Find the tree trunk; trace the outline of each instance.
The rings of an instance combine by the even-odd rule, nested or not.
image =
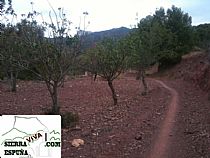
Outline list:
[[[117,105],[117,96],[115,92],[115,89],[114,89],[112,81],[108,81],[108,84],[112,92],[112,96],[114,103],[114,105]]]
[[[143,84],[144,88],[144,92],[143,90],[142,95],[146,95],[147,93],[148,88],[147,85],[145,78],[145,70],[142,70],[141,73],[141,80]]]
[[[52,111],[54,114],[59,114],[60,110],[59,104],[58,101],[58,95],[57,91],[58,87],[57,83],[54,83],[53,87],[51,88],[53,88],[52,97],[53,104]]]
[[[52,84],[51,85],[49,81],[46,81],[46,84],[52,100],[52,109],[51,113],[54,114],[59,114],[60,110],[59,104],[58,101],[58,95],[57,91],[58,87],[58,83],[55,82]]]
[[[61,87],[64,88],[65,77],[63,77],[63,79],[61,81]]]
[[[11,90],[12,92],[16,92],[16,82],[17,74],[12,71],[10,73],[10,82]]]

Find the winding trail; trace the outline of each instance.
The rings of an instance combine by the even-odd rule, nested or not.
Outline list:
[[[159,134],[154,143],[154,145],[150,153],[149,158],[167,158],[167,150],[170,146],[169,139],[174,125],[176,113],[178,108],[178,104],[179,96],[176,90],[167,86],[166,84],[161,81],[153,79],[151,79],[155,82],[159,84],[170,92],[172,96],[170,104],[167,111],[166,116],[160,128]]]

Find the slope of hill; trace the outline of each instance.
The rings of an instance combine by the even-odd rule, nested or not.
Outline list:
[[[193,52],[182,57],[182,59],[181,63],[170,69],[169,71],[165,72],[169,78],[182,79],[185,81],[193,83],[196,87],[197,86],[203,90],[208,92],[210,89],[210,60],[209,53],[200,51],[196,52]]]
[[[130,33],[131,29],[124,27],[119,27],[121,28],[116,28],[109,30],[102,31],[98,32],[94,32],[89,34],[84,37],[84,41],[85,41],[83,44],[83,48],[88,48],[93,46],[97,43],[101,41],[105,38],[112,38],[119,39],[124,37]]]

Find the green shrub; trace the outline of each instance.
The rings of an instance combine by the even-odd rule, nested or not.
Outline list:
[[[76,113],[70,112],[68,112],[61,115],[61,124],[62,128],[71,128],[76,126],[76,125],[79,121],[79,115]]]
[[[180,62],[182,58],[183,57],[179,54],[172,51],[170,52],[166,52],[162,53],[161,58],[159,60],[160,65],[159,68],[162,69],[168,68]]]
[[[38,78],[36,75],[31,72],[27,70],[24,70],[20,71],[18,75],[18,79],[23,80],[37,80]]]
[[[76,125],[79,121],[79,115],[76,113],[70,112],[65,113],[61,114],[61,127],[64,128],[72,128],[76,126]],[[45,115],[58,115],[56,114],[51,110],[47,109],[49,110],[44,109],[46,110],[42,109],[45,111],[44,114]]]

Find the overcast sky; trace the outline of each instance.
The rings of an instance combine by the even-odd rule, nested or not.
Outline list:
[[[60,8],[58,7],[64,8],[65,12],[73,23],[72,28],[81,25],[82,30],[84,26],[84,17],[83,12],[88,12],[89,14],[85,17],[86,23],[86,31],[98,31],[105,30],[113,28],[117,28],[123,26],[130,28],[130,26],[136,24],[136,15],[138,15],[139,20],[149,14],[153,14],[156,9],[162,7],[166,8],[164,9],[169,8],[173,5],[181,8],[185,12],[189,13],[192,18],[193,26],[202,23],[210,23],[210,16],[209,12],[210,0],[49,0],[55,9]],[[47,0],[13,0],[13,6],[18,14],[26,13],[31,11],[31,7],[30,2],[34,2],[34,9],[41,12],[45,15],[47,15],[50,9],[49,4],[48,6]],[[90,25],[87,25],[88,21],[90,21]]]

